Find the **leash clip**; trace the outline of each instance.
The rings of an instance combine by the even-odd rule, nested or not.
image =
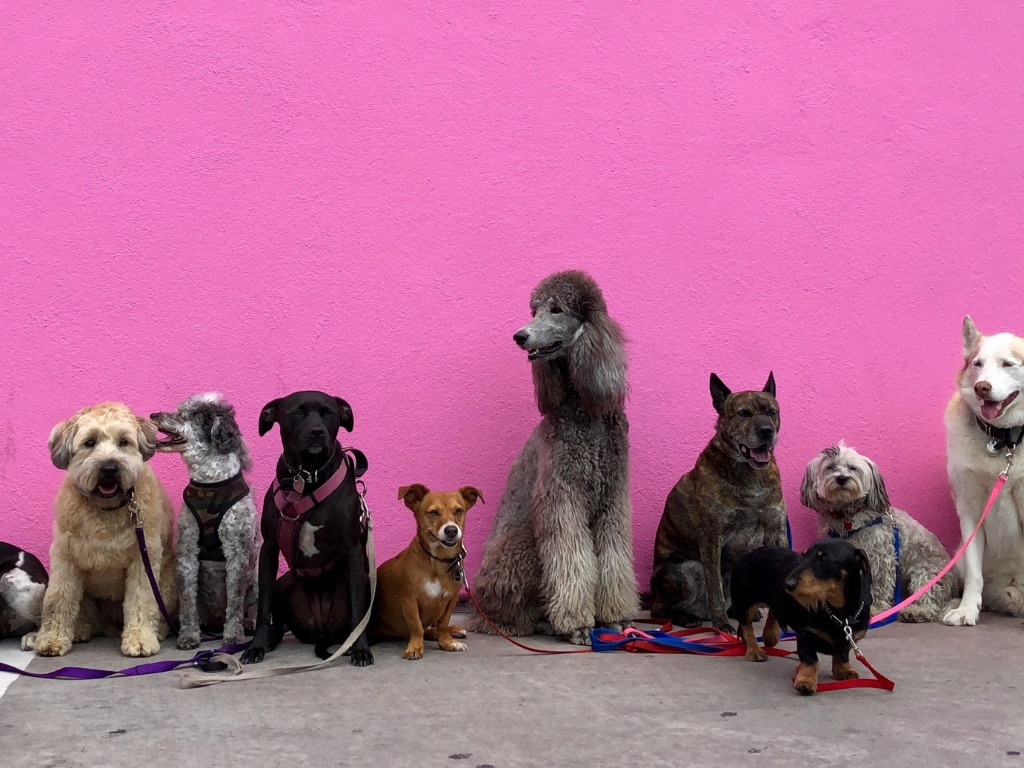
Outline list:
[[[1007,446],[1007,450],[1005,456],[1007,463],[1005,468],[999,475],[1005,479],[1008,478],[1009,472],[1010,471],[1015,454],[1016,449],[1016,445]]]
[[[135,528],[142,528],[141,517],[141,510],[135,498],[134,489],[130,489],[127,493],[128,497],[127,505],[128,507],[130,520]]]

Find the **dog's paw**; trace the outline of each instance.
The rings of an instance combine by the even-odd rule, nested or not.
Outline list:
[[[591,642],[590,635],[593,627],[581,627],[572,631],[566,638],[570,644],[584,646],[590,646]]]
[[[422,643],[418,644],[410,643],[402,654],[402,658],[406,660],[418,660],[422,658],[424,653],[424,649]]]
[[[931,607],[914,604],[899,612],[898,616],[900,621],[908,623],[917,623],[932,622],[938,620],[937,609]]]
[[[36,637],[35,642],[35,650],[38,655],[43,656],[64,656],[71,650],[72,642],[70,638],[63,638],[48,634],[39,633]]]
[[[798,668],[794,679],[793,686],[796,691],[802,695],[811,695],[815,693],[818,685],[817,674],[817,665],[813,666],[814,667],[801,664]]]
[[[266,654],[266,649],[262,647],[249,646],[241,655],[241,663],[244,665],[261,663],[264,659]]]
[[[445,651],[452,652],[464,652],[468,651],[468,647],[465,643],[453,640],[442,644],[443,643],[439,643],[440,648]]]
[[[228,621],[223,627],[222,638],[223,642],[227,644],[234,644],[244,642],[244,631],[242,621]]]
[[[92,627],[84,625],[77,625],[73,638],[73,643],[86,643],[90,641],[94,635]]]
[[[36,648],[36,641],[37,633],[33,632],[22,636],[20,642],[20,647],[23,652],[34,652]]]
[[[834,680],[841,681],[859,679],[860,675],[850,663],[833,660],[832,675]]]
[[[202,638],[198,632],[184,632],[184,631],[179,634],[176,644],[177,649],[182,650],[191,650],[199,647]]]
[[[466,629],[460,626],[456,625],[449,625],[449,632],[452,637],[458,639],[463,639],[467,637],[468,633]]]
[[[374,664],[374,658],[372,652],[369,648],[364,649],[354,649],[350,652],[351,664],[358,667],[366,667]]]
[[[943,623],[952,626],[973,626],[977,623],[980,612],[978,606],[972,606],[961,603],[958,607],[948,611],[942,619]]]
[[[713,621],[712,624],[713,628],[723,633],[732,635],[736,635],[736,630],[728,620],[720,620],[718,621]]]
[[[754,662],[767,662],[769,656],[762,648],[759,647],[755,648],[747,648],[745,655],[746,660]]]
[[[146,657],[154,655],[160,651],[160,642],[155,631],[148,628],[139,628],[130,630],[126,630],[122,638],[121,651],[125,656],[134,657]]]

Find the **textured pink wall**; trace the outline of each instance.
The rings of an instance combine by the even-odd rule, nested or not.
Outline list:
[[[395,2],[97,3],[8,2],[0,42],[0,254],[4,273],[0,334],[0,477],[6,494],[1,536],[45,554],[58,478],[44,446],[51,426],[84,404],[115,398],[146,414],[200,390],[221,389],[235,404],[255,455],[254,486],[268,484],[279,438],[255,436],[259,406],[294,389],[316,387],[347,397],[354,407],[357,444],[370,458],[368,481],[382,555],[391,555],[411,538],[412,517],[395,499],[397,485],[418,481],[439,489],[477,483],[489,502],[473,511],[468,541],[473,568],[513,457],[537,419],[527,361],[510,336],[528,316],[527,297],[535,281],[557,268],[582,267],[594,273],[630,339],[632,443],[637,572],[647,581],[654,533],[665,496],[712,433],[707,377],[714,370],[733,388],[759,386],[774,368],[784,415],[778,458],[799,544],[808,542],[813,521],[797,502],[802,469],[813,452],[841,437],[881,463],[894,501],[938,530],[948,546],[957,538],[944,469],[942,410],[959,364],[959,321],[970,310],[983,330],[1024,329],[1020,264],[1024,226],[1024,59],[1021,4],[980,1],[710,2]],[[155,469],[176,497],[186,477],[178,457],[157,456]]]

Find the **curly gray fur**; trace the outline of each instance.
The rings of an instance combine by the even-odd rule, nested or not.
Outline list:
[[[543,417],[512,465],[475,580],[476,596],[487,615],[507,634],[522,636],[544,629],[566,637],[573,643],[586,644],[594,625],[619,626],[633,617],[638,610],[637,585],[632,563],[631,507],[629,493],[628,424],[622,407],[627,392],[625,343],[619,326],[610,318],[598,285],[585,273],[570,270],[549,276],[536,287],[529,302],[535,318],[513,337],[530,355],[538,407]],[[479,615],[473,614],[468,625],[475,631],[491,631]]]
[[[259,551],[258,518],[253,496],[249,493],[230,507],[220,522],[218,533],[225,559],[224,563],[199,560],[200,529],[193,514],[183,505],[179,513],[176,546],[180,628],[177,647],[183,650],[198,647],[202,634],[201,627],[222,627],[225,643],[243,642],[245,631],[255,627],[256,573]],[[158,451],[181,453],[192,481],[215,484],[250,468],[249,452],[236,421],[233,407],[215,392],[193,396],[178,406],[177,412],[153,414],[152,418],[170,439],[158,443]]]
[[[893,524],[900,528],[900,578],[902,597],[907,597],[928,582],[949,562],[949,556],[935,535],[904,511],[891,507],[883,478],[876,464],[841,442],[824,450],[808,463],[801,489],[801,502],[818,513],[821,532],[847,533],[847,523],[853,532],[847,536],[848,540],[867,554],[872,570],[872,610],[878,614],[894,605],[896,571]],[[899,613],[899,620],[909,622],[939,621],[963,589],[962,576],[953,569],[917,601]],[[883,523],[865,527],[880,516]]]

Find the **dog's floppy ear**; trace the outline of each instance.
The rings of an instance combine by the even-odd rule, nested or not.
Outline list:
[[[52,462],[57,469],[66,470],[69,466],[72,455],[72,446],[78,423],[78,415],[59,423],[52,429],[48,439],[48,448],[50,452]]]
[[[710,389],[713,405],[717,413],[722,414],[726,400],[731,393],[731,391],[716,374],[712,373],[710,377]]]
[[[398,498],[404,500],[407,507],[411,510],[416,511],[419,505],[430,490],[421,484],[414,484],[400,487],[398,491]]]
[[[485,503],[483,493],[473,486],[464,486],[459,489],[460,494],[466,502],[466,506],[467,510],[473,506],[478,499],[482,504]]]
[[[806,507],[815,510],[818,497],[815,486],[823,456],[819,452],[807,465],[801,487],[801,504]]]
[[[872,577],[870,562],[865,552],[859,548],[855,548],[855,561],[857,565],[860,582],[860,591],[859,600],[864,606],[864,611],[870,612],[872,597],[871,593]]]
[[[339,397],[335,397],[336,402],[338,409],[340,426],[344,428],[347,432],[352,432],[354,424],[353,413],[350,405],[343,399]]]
[[[137,435],[139,448],[143,461],[147,461],[155,455],[156,449],[157,428],[154,422],[148,418],[135,416],[136,421]]]
[[[871,459],[864,458],[869,468],[871,484],[871,488],[867,496],[868,507],[873,510],[883,513],[888,512],[891,505],[883,477],[878,467]]]
[[[969,359],[972,354],[979,344],[983,336],[978,330],[972,318],[968,315],[964,319],[962,327],[963,347],[963,355],[965,360]]]
[[[278,418],[277,414],[280,398],[271,401],[265,405],[261,411],[259,419],[259,435],[262,437],[270,430]]]
[[[773,398],[776,397],[776,386],[774,378],[773,372],[770,371],[768,379],[762,391],[771,395]]]
[[[621,408],[627,392],[625,340],[618,324],[603,311],[594,311],[581,325],[568,353],[569,370],[571,381],[580,397],[585,411],[592,416],[602,416],[617,408]]]

